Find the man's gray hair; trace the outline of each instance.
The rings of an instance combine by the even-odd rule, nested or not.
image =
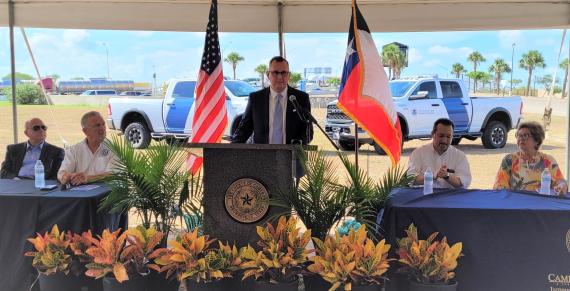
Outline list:
[[[100,113],[96,111],[89,111],[82,116],[81,120],[81,124],[82,128],[86,128],[87,126],[87,121],[90,117],[97,116],[102,117]]]

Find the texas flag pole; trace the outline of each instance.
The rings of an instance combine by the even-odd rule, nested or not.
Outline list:
[[[352,13],[349,30],[348,42],[339,94],[338,107],[355,122],[355,137],[357,137],[357,127],[363,128],[373,138],[374,142],[384,150],[390,158],[394,165],[400,160],[402,136],[400,125],[388,82],[388,78],[384,70],[381,59],[364,18],[359,10],[355,0],[352,0]],[[358,148],[358,140],[355,140],[355,147]]]

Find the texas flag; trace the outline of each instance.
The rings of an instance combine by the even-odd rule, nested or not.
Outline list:
[[[352,14],[350,24],[347,49],[339,94],[338,107],[362,128],[367,131],[374,140],[390,157],[394,165],[400,160],[402,136],[399,121],[388,83],[388,79],[383,67],[381,59],[366,23],[358,8],[355,0],[352,0]]]

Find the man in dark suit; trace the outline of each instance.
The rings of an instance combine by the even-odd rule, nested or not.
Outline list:
[[[270,87],[254,92],[250,94],[247,107],[240,123],[236,130],[232,136],[232,143],[245,143],[253,133],[253,142],[257,144],[282,144],[301,143],[305,145],[309,143],[313,137],[312,124],[307,122],[303,111],[310,112],[310,102],[308,94],[288,86],[290,74],[288,62],[282,57],[278,56],[271,59],[267,75],[270,82]],[[290,96],[294,96],[300,109],[295,109],[294,103],[290,100]]]
[[[40,118],[33,118],[25,123],[25,134],[28,138],[27,142],[20,143],[7,146],[6,155],[1,167],[0,174],[0,178],[4,179],[23,178],[34,178],[34,168],[38,159],[42,161],[45,173],[45,179],[49,180],[53,180],[57,179],[57,173],[64,158],[64,151],[63,149],[45,142],[47,134],[47,127]]]

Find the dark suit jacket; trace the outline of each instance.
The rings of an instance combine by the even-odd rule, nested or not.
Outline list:
[[[232,143],[245,143],[253,133],[253,141],[257,144],[265,144],[269,143],[269,105],[270,89],[266,88],[250,94],[247,106],[241,121],[232,137]],[[303,109],[309,112],[311,110],[309,97],[307,93],[288,87],[287,92],[288,96],[286,96],[287,100],[286,121],[285,127],[286,135],[285,139],[286,144],[290,144],[292,140],[302,140],[304,145],[308,144],[313,138],[313,134],[312,123],[308,127],[306,122],[301,120],[288,97],[292,95],[296,96],[296,100]]]
[[[1,167],[0,174],[0,178],[5,179],[11,179],[17,176],[22,166],[26,151],[27,146],[27,142],[9,145],[8,144],[6,155]],[[58,171],[64,158],[65,153],[63,149],[45,142],[44,143],[40,155],[40,159],[44,165],[45,173],[45,180],[56,180]]]

